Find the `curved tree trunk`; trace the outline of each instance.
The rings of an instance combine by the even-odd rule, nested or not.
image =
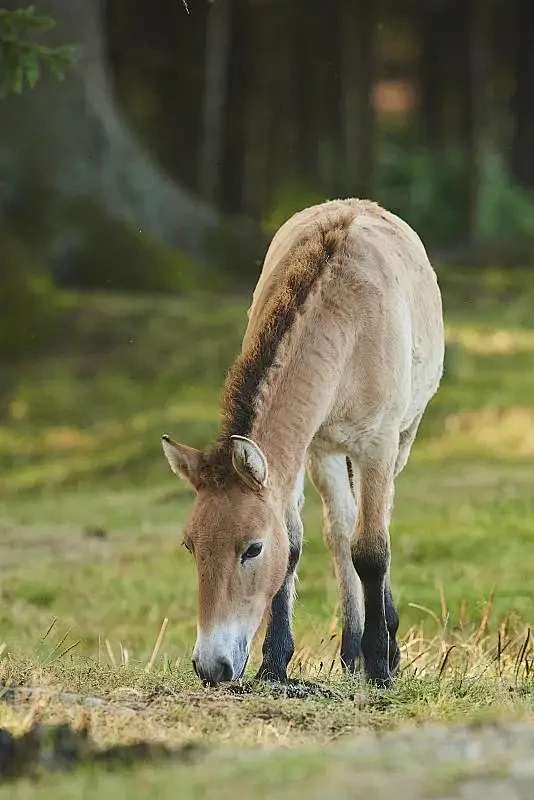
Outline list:
[[[529,0],[516,0],[518,27],[514,70],[515,74],[515,89],[512,105],[512,109],[514,113],[514,124],[511,159],[511,168],[513,176],[519,184],[529,189],[534,188],[534,114],[533,91],[534,69],[534,51],[531,44],[532,26],[534,19],[534,11]]]
[[[103,17],[103,0],[42,0],[38,9],[53,16],[58,26],[45,36],[46,44],[73,43],[79,46],[79,60],[75,68],[70,70],[64,83],[58,84],[46,76],[36,89],[2,102],[2,123],[0,127],[0,169],[4,174],[4,194],[16,196],[18,192],[29,193],[34,186],[55,192],[61,198],[89,197],[110,214],[134,224],[191,255],[201,257],[205,254],[206,240],[217,224],[217,215],[212,209],[168,178],[132,134],[117,105],[107,64],[107,51]],[[21,5],[11,0],[12,7]]]

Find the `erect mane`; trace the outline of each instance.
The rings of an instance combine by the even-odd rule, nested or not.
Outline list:
[[[258,394],[274,365],[282,341],[290,334],[298,315],[302,313],[307,299],[319,283],[332,259],[344,244],[346,240],[348,226],[354,217],[356,210],[352,207],[321,223],[317,223],[295,243],[284,258],[285,266],[282,279],[262,311],[262,321],[245,351],[240,354],[230,369],[223,387],[221,403],[222,422],[218,438],[214,448],[205,454],[203,472],[207,481],[223,486],[232,473],[230,450],[230,440],[232,435],[249,436],[259,409]]]

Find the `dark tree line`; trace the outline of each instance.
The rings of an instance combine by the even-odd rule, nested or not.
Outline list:
[[[47,15],[58,24],[49,31],[33,22],[14,45],[11,36],[12,13],[0,20],[0,90],[7,96],[0,100],[0,276],[2,280],[0,340],[10,353],[15,340],[25,352],[41,317],[43,330],[48,324],[56,285],[181,292],[196,286],[252,286],[271,231],[295,209],[328,196],[372,196],[411,221],[431,249],[455,253],[468,266],[484,248],[495,264],[496,246],[512,241],[511,258],[524,263],[534,255],[534,52],[530,38],[534,25],[534,4],[528,0],[187,0],[151,0],[39,0],[36,15]],[[50,77],[64,61],[72,43],[79,53],[60,84]],[[3,0],[11,13],[22,7],[18,0]],[[37,28],[34,43],[28,48],[27,31]],[[40,79],[34,53],[42,60]]]
[[[108,0],[108,17],[112,57],[120,94],[127,109],[172,173],[224,211],[259,216],[279,186],[294,179],[321,192],[373,195],[381,141],[400,140],[406,148],[422,145],[437,153],[444,147],[457,147],[465,156],[468,169],[465,212],[470,233],[476,232],[478,192],[484,153],[488,147],[501,153],[511,176],[523,187],[534,188],[534,52],[530,42],[534,13],[530,0],[315,0],[191,0],[188,15],[180,5],[158,0],[151,3],[149,24],[140,0]],[[397,82],[411,91],[412,102],[394,111],[380,104],[380,91]],[[161,100],[153,115],[136,113],[136,96],[143,91]]]
[[[39,256],[56,278],[95,282],[97,274],[116,276],[127,242],[114,223],[127,223],[128,252],[137,253],[143,242],[148,249],[138,259],[138,275],[149,275],[144,266],[163,241],[190,258],[238,271],[258,258],[269,229],[295,208],[327,196],[355,195],[375,197],[410,220],[432,247],[481,240],[496,221],[506,218],[496,237],[507,233],[508,220],[530,220],[521,227],[533,239],[534,209],[528,194],[534,187],[534,56],[530,41],[534,12],[530,0],[209,0],[154,0],[148,5],[140,0],[40,0],[39,10],[58,22],[45,41],[50,45],[78,44],[80,57],[61,85],[45,77],[34,90],[2,100],[0,135],[0,207],[5,227],[27,244],[34,238]],[[499,154],[507,183],[502,196],[511,200],[505,215],[487,200],[487,153]],[[171,255],[159,250],[163,273],[155,283],[165,285],[173,268]],[[4,0],[10,10],[19,7],[17,0]]]

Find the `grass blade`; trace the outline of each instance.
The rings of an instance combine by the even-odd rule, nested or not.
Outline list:
[[[168,623],[168,618],[164,618],[163,622],[162,624],[152,652],[152,654],[145,668],[145,672],[149,673],[152,669],[155,662],[163,640]]]

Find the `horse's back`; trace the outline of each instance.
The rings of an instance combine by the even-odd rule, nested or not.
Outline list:
[[[345,228],[342,257],[337,259],[335,269],[328,278],[323,291],[329,294],[329,309],[319,316],[327,326],[339,308],[337,324],[353,319],[356,334],[354,352],[340,377],[340,394],[344,395],[357,386],[356,395],[363,391],[360,404],[373,405],[394,395],[398,400],[395,411],[405,405],[407,419],[424,407],[438,386],[442,371],[444,343],[441,298],[436,276],[420,239],[407,223],[371,201],[349,199],[331,201],[304,209],[287,220],[276,233],[268,249],[249,311],[249,323],[242,347],[262,326],[264,309],[278,290],[292,264],[292,251],[305,240],[312,240],[330,229]]]
[[[385,351],[396,353],[397,363],[404,359],[409,372],[411,391],[411,404],[421,409],[436,391],[442,373],[444,353],[444,333],[441,295],[436,276],[419,236],[405,221],[375,204],[363,202],[362,212],[355,217],[351,227],[351,250],[346,267],[353,272],[357,280],[369,288],[370,308],[375,310],[374,321],[378,334],[383,336]]]
[[[272,239],[264,259],[262,270],[254,291],[251,305],[248,311],[249,323],[245,337],[244,346],[258,324],[261,324],[262,309],[267,305],[271,297],[276,294],[280,285],[285,279],[287,270],[291,265],[291,253],[301,243],[306,240],[312,241],[318,238],[324,230],[345,225],[347,229],[357,213],[357,205],[360,201],[349,200],[335,200],[312,206],[295,213],[279,228]]]

